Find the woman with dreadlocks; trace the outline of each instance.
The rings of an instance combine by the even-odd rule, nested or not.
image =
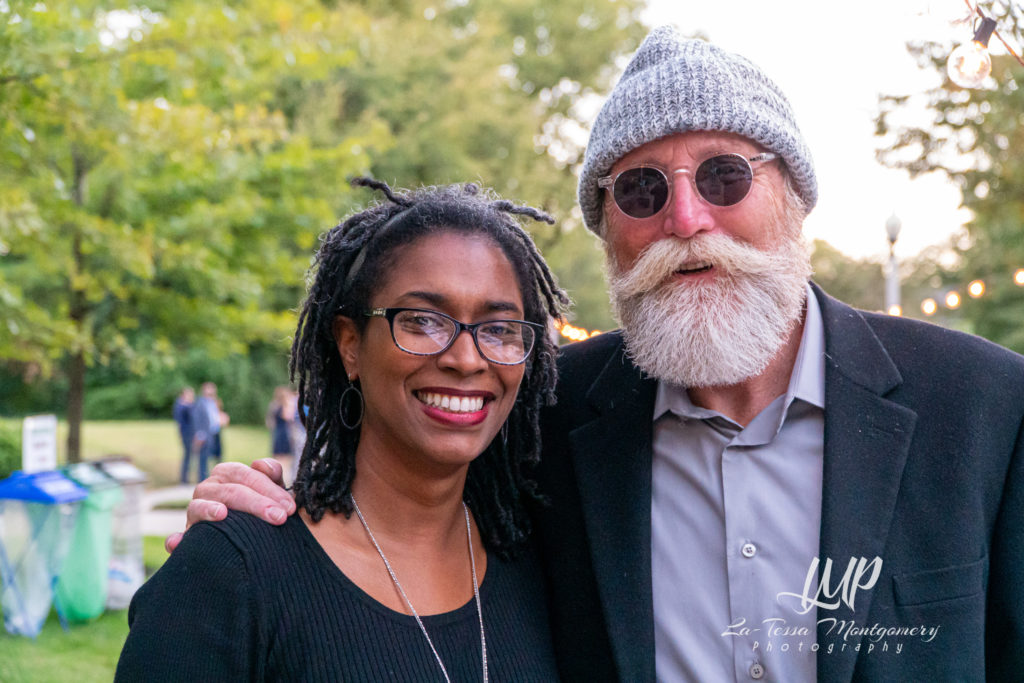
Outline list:
[[[298,512],[279,528],[234,511],[221,523],[195,525],[158,573],[137,593],[128,616],[132,627],[118,666],[118,680],[259,680],[548,681],[556,679],[541,578],[527,539],[529,524],[524,504],[538,495],[524,473],[539,457],[539,411],[553,397],[555,349],[546,325],[568,302],[515,215],[553,222],[547,214],[490,197],[471,184],[397,193],[381,182],[359,178],[353,183],[377,189],[389,200],[352,216],[324,236],[292,349],[291,375],[298,383],[308,436],[293,488]]]

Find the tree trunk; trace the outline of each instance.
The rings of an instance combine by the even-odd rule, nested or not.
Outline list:
[[[67,451],[68,463],[75,463],[81,461],[81,427],[83,419],[84,387],[86,366],[84,352],[80,350],[73,354],[70,360],[68,371],[69,377],[69,393],[67,409],[68,430]]]
[[[76,276],[84,271],[84,256],[82,250],[82,237],[77,225],[69,225],[72,236],[72,267],[69,296],[69,317],[77,334],[78,339],[75,347],[72,351],[68,367],[69,391],[67,409],[68,428],[67,457],[69,464],[81,461],[81,428],[83,420],[86,364],[84,346],[85,342],[86,308],[85,294],[77,280]],[[82,206],[84,199],[84,186],[86,166],[79,154],[72,153],[73,171],[72,197],[77,206]]]

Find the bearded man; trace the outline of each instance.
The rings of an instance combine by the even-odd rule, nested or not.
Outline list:
[[[544,418],[544,459],[536,475],[551,503],[534,511],[548,581],[552,626],[562,676],[573,681],[747,681],[1008,680],[1021,677],[1024,659],[1024,358],[980,339],[913,321],[857,311],[829,297],[809,281],[811,266],[800,236],[803,219],[817,201],[813,163],[784,94],[753,63],[711,45],[663,28],[652,31],[637,52],[594,123],[581,175],[579,197],[586,224],[604,241],[612,302],[623,329],[568,347],[561,353],[559,403]],[[223,517],[223,502],[271,520],[294,507],[284,494],[254,470],[220,464],[189,507],[190,522]]]

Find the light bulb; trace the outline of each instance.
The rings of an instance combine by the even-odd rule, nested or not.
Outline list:
[[[951,53],[947,63],[947,69],[950,79],[957,85],[964,88],[976,88],[982,85],[991,72],[992,65],[988,50],[976,42],[971,41],[958,47]]]
[[[982,21],[971,42],[963,44],[952,51],[947,62],[947,72],[951,80],[957,85],[964,88],[976,88],[982,85],[991,72],[992,65],[990,56],[987,48],[989,40],[996,27],[996,22],[992,19],[985,17]]]

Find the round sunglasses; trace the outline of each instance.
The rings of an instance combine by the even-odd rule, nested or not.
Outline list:
[[[752,187],[754,172],[751,164],[771,161],[779,157],[773,153],[763,153],[748,158],[738,154],[726,153],[713,156],[702,161],[695,170],[677,169],[671,174],[685,173],[689,176],[698,195],[707,203],[719,207],[728,207],[739,203],[748,195]],[[625,215],[637,219],[652,217],[661,211],[669,201],[672,184],[666,171],[653,166],[641,166],[624,170],[613,176],[606,176],[598,179],[598,186],[604,189],[611,188],[612,197],[616,205]]]

